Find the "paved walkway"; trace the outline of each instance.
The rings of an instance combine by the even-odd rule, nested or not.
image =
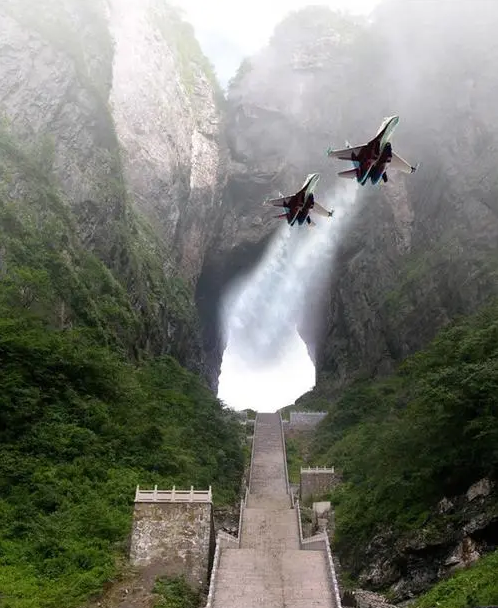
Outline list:
[[[241,534],[241,547],[237,549],[222,549],[215,587],[213,608],[335,608],[327,571],[325,554],[319,551],[304,551],[299,549],[299,534],[296,513],[291,507],[290,498],[287,492],[286,475],[279,414],[257,414],[254,437],[254,455],[247,508],[244,510]]]

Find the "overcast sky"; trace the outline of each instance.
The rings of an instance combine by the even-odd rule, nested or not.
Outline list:
[[[308,2],[304,0],[247,0],[243,2],[235,0],[173,0],[184,9],[187,19],[193,24],[202,47],[215,66],[219,78],[223,86],[233,76],[242,58],[251,55],[266,44],[276,24],[289,12],[310,5],[326,5],[333,9],[356,14],[369,14],[380,0],[312,0]]]

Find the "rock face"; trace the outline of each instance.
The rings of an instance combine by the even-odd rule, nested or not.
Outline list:
[[[219,104],[220,93],[190,27],[167,5],[155,0],[123,2],[116,0],[111,3],[110,27],[115,43],[112,87],[110,101],[117,134],[123,154],[123,170],[134,204],[148,216],[165,245],[173,263],[188,280],[196,279],[199,274],[207,244],[215,225],[226,161]]]
[[[214,377],[218,372],[224,345],[216,322],[220,299],[228,283],[236,276],[242,274],[257,262],[270,236],[278,226],[273,208],[261,205],[265,198],[296,191],[310,172],[320,171],[322,175],[318,190],[326,202],[336,180],[324,152],[339,124],[342,143],[351,125],[345,118],[346,98],[341,98],[341,90],[347,90],[348,75],[355,51],[354,44],[362,29],[321,7],[309,9],[287,20],[277,28],[269,46],[242,64],[229,89],[227,103],[226,131],[231,160],[223,200],[223,214],[208,253],[198,289],[198,302],[202,317],[211,320],[205,327],[205,345]],[[311,328],[306,337],[310,345],[316,338]]]
[[[488,61],[498,50],[491,42],[492,26],[479,16],[471,14],[472,5],[463,3],[457,12],[444,1],[433,10],[411,3],[406,11],[395,4],[378,11],[379,27],[390,34],[384,38],[388,56],[398,59],[386,64],[385,90],[389,90],[392,106],[404,119],[394,140],[401,154],[423,162],[418,173],[405,179],[394,177],[386,188],[366,194],[367,204],[341,250],[330,301],[329,328],[321,359],[321,367],[336,374],[338,386],[360,373],[381,373],[389,370],[393,364],[426,344],[439,328],[457,315],[470,313],[496,293],[496,239],[498,232],[496,172],[488,163],[496,161],[496,107],[488,103],[498,85],[496,77],[489,72]],[[469,36],[463,46],[452,35],[441,42],[443,29],[457,30],[464,23]],[[410,61],[410,79],[402,77],[399,65]],[[484,63],[482,79],[472,68],[473,62]],[[424,36],[413,36],[414,28],[423,28]]]
[[[175,282],[168,293],[149,298],[163,280],[178,279],[196,288],[212,385],[216,384],[223,346],[216,313],[226,284],[256,263],[276,225],[272,211],[260,204],[265,197],[296,189],[310,170],[322,172],[318,195],[326,204],[332,200],[338,166],[324,156],[325,147],[370,138],[383,115],[398,112],[403,119],[393,142],[400,153],[423,164],[416,176],[392,176],[386,187],[360,189],[360,213],[344,238],[331,273],[332,287],[325,296],[326,328],[300,327],[309,347],[318,344],[318,369],[333,373],[338,389],[358,375],[388,372],[397,361],[425,344],[439,328],[456,315],[470,312],[496,293],[496,238],[498,234],[497,122],[495,61],[498,57],[493,28],[494,6],[477,10],[474,3],[460,3],[458,10],[449,2],[435,2],[432,11],[413,3],[405,10],[388,1],[377,10],[375,27],[337,15],[319,6],[293,14],[277,27],[268,47],[244,63],[232,83],[223,113],[211,72],[190,29],[172,8],[157,0],[123,2],[44,0],[35,18],[28,0],[5,0],[0,10],[0,111],[9,130],[40,163],[74,213],[81,243],[100,257],[129,292],[140,320],[139,345],[155,353],[170,352],[191,363],[202,359],[194,311],[190,308],[187,321],[173,309],[180,289]],[[465,23],[466,39],[446,31],[458,32]]]
[[[103,198],[104,182],[109,174],[116,170],[117,143],[106,104],[106,96],[110,90],[112,73],[112,42],[106,30],[104,4],[96,0],[83,8],[79,3],[68,1],[48,2],[34,16],[31,3],[20,0],[8,0],[2,4],[0,21],[1,33],[0,52],[2,59],[0,71],[0,108],[4,119],[21,141],[42,157],[46,170],[53,173],[61,189],[75,206],[86,200]],[[113,209],[105,211],[119,212],[119,200]]]
[[[386,601],[382,596],[375,593],[359,589],[352,592],[347,592],[343,599],[343,606],[349,606],[357,608],[394,608],[394,606]]]
[[[0,9],[0,112],[5,130],[35,163],[44,179],[50,179],[67,206],[77,225],[77,237],[84,248],[97,254],[127,291],[136,315],[137,334],[128,336],[129,348],[159,354],[168,352],[193,369],[203,369],[203,358],[192,294],[216,217],[225,158],[217,89],[209,68],[189,28],[172,9],[157,1],[120,3],[95,0],[83,3],[72,0],[42,0],[35,14],[28,0],[6,0]]]
[[[496,170],[498,142],[496,94],[498,81],[492,67],[498,57],[494,36],[495,8],[484,2],[479,10],[473,3],[460,3],[457,11],[451,2],[412,3],[407,7],[387,1],[374,14],[374,26],[339,17],[322,7],[309,8],[288,17],[276,30],[267,48],[245,62],[232,82],[228,97],[227,135],[232,158],[224,199],[225,211],[218,236],[208,253],[203,280],[212,288],[202,290],[203,297],[216,301],[228,281],[258,259],[261,240],[272,232],[276,223],[261,204],[265,197],[295,190],[309,171],[322,172],[317,195],[326,203],[332,196],[336,173],[347,165],[324,158],[328,145],[341,146],[347,137],[353,145],[371,139],[383,116],[398,113],[402,119],[393,140],[396,151],[421,167],[413,177],[391,173],[388,185],[358,189],[358,205],[361,209],[341,244],[331,275],[332,283],[326,302],[326,327],[320,332],[303,326],[300,331],[310,346],[318,343],[318,370],[332,373],[337,390],[358,376],[388,373],[399,360],[425,345],[439,329],[457,315],[470,313],[497,293],[496,262],[498,180]],[[212,325],[205,341],[218,360],[223,343],[214,338]],[[466,31],[465,40],[455,34],[446,35],[449,27],[451,32]]]
[[[391,595],[398,601],[412,598],[427,590],[430,586],[455,570],[469,566],[487,552],[494,549],[498,540],[498,518],[496,514],[496,493],[489,479],[483,479],[470,487],[466,494],[443,499],[437,509],[420,529],[407,534],[401,537],[395,538],[387,531],[374,538],[365,550],[364,564],[359,575],[360,584],[375,589],[384,590],[389,587]],[[443,506],[445,515],[440,514]]]

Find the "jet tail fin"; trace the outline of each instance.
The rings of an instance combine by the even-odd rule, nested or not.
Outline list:
[[[343,171],[338,173],[338,176],[348,179],[356,179],[357,177],[357,168],[349,170]]]

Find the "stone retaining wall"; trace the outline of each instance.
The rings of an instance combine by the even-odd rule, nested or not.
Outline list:
[[[132,565],[141,567],[154,566],[160,576],[173,576],[184,575],[192,585],[201,588],[207,584],[209,572],[214,553],[215,543],[214,526],[211,503],[150,503],[140,502],[135,504],[130,557]]]

